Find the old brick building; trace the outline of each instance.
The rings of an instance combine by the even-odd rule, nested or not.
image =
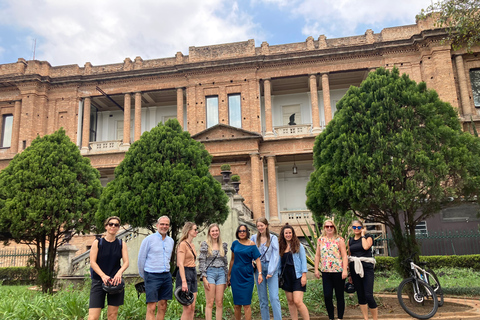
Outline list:
[[[230,163],[233,172],[241,176],[241,193],[255,217],[265,216],[273,222],[283,222],[300,217],[311,218],[305,204],[305,188],[312,170],[312,151],[315,138],[334,116],[336,103],[352,85],[358,86],[371,71],[379,67],[391,68],[396,67],[416,81],[425,81],[429,87],[438,91],[440,97],[458,109],[460,119],[467,128],[470,124],[470,116],[479,121],[476,109],[480,107],[480,47],[471,52],[452,50],[449,45],[441,41],[445,34],[429,21],[421,21],[417,24],[383,29],[378,35],[367,29],[365,35],[334,39],[308,37],[305,42],[270,46],[266,41],[256,48],[254,40],[228,44],[189,48],[188,56],[178,52],[175,57],[147,60],[126,58],[123,63],[95,66],[88,62],[82,67],[71,65],[53,67],[46,61],[27,61],[21,58],[16,63],[0,65],[0,98],[1,130],[0,169],[6,166],[16,153],[27,147],[37,135],[51,134],[61,126],[101,173],[103,184],[113,179],[113,170],[122,160],[131,143],[139,139],[143,132],[170,118],[177,118],[183,127],[213,155],[212,175],[220,175],[220,164]]]

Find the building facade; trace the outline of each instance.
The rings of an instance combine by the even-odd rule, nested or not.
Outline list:
[[[203,143],[213,157],[211,173],[216,176],[220,175],[220,165],[230,163],[233,173],[241,176],[240,192],[254,217],[265,216],[274,224],[296,221],[311,221],[311,215],[305,204],[305,189],[312,170],[314,139],[335,115],[337,103],[351,86],[357,86],[376,68],[397,68],[417,82],[424,81],[430,89],[436,89],[441,99],[458,109],[459,118],[467,131],[480,117],[480,47],[469,53],[464,50],[455,51],[443,40],[446,32],[435,27],[430,19],[411,25],[383,29],[378,35],[368,29],[364,35],[333,39],[308,37],[305,42],[270,46],[266,41],[257,47],[253,41],[189,48],[188,56],[180,52],[173,57],[149,60],[126,58],[123,63],[95,66],[88,62],[82,68],[77,65],[53,66],[44,61],[18,59],[16,63],[0,65],[0,110],[1,122],[0,169],[5,168],[14,155],[29,146],[35,137],[50,134],[62,127],[84,156],[90,158],[92,165],[100,171],[103,186],[114,178],[114,169],[122,160],[131,143],[140,139],[142,133],[171,118],[175,118],[197,140]]]

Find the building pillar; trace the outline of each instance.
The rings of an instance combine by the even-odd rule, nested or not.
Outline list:
[[[309,77],[309,83],[311,99],[312,117],[312,123],[313,127],[312,129],[312,133],[321,133],[320,122],[318,103],[318,96],[317,83],[317,79],[315,74],[311,74]]]
[[[140,138],[142,133],[141,130],[141,115],[142,109],[141,111],[142,103],[142,93],[140,92],[136,92],[135,95],[135,107],[134,128],[134,141],[138,141]]]
[[[268,183],[269,207],[269,215],[270,221],[275,222],[279,221],[278,213],[277,194],[277,188],[276,165],[276,158],[273,154],[267,157]]]
[[[260,167],[261,161],[259,157],[259,153],[255,152],[250,154],[251,166],[251,181],[252,203],[252,208],[254,219],[261,217],[262,213],[261,206],[261,191]]]
[[[462,113],[464,117],[471,114],[470,101],[469,96],[469,92],[468,88],[467,81],[463,59],[462,55],[457,55],[455,58],[457,72],[458,76],[460,91],[460,100],[461,105]]]
[[[21,107],[21,100],[16,100],[14,103],[14,110],[12,128],[12,135],[11,142],[10,151],[12,154],[16,154],[18,152],[19,142],[20,127]]]
[[[177,119],[181,126],[183,130],[184,128],[184,115],[183,108],[184,104],[183,95],[184,97],[183,89],[181,86],[180,88],[176,88],[177,94]]]
[[[272,109],[271,88],[271,80],[269,79],[265,79],[264,82],[264,94],[265,110],[265,114],[266,132],[265,136],[268,137],[272,137],[274,136],[273,129],[273,120],[272,115],[273,117]]]
[[[328,124],[332,119],[332,112],[330,99],[329,78],[328,73],[324,73],[323,75],[322,73],[322,88],[323,96],[324,108],[325,122],[325,126],[329,125]]]
[[[131,94],[129,93],[125,93],[124,96],[124,128],[123,141],[123,145],[129,145],[130,143],[130,139],[131,119]]]
[[[84,97],[83,114],[83,118],[82,139],[82,150],[84,150],[88,151],[89,149],[90,127],[90,119],[91,103],[91,99],[90,97],[86,97],[85,99]]]

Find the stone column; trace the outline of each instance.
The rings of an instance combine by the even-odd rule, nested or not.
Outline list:
[[[272,137],[274,136],[273,129],[273,120],[271,93],[271,80],[269,79],[265,79],[264,82],[264,94],[265,110],[266,132],[265,136],[268,137]]]
[[[332,119],[332,112],[330,98],[329,82],[329,78],[328,73],[324,73],[323,75],[322,73],[322,87],[323,97],[324,107],[325,123],[325,127]]]
[[[276,165],[276,158],[274,155],[267,156],[268,181],[269,208],[270,221],[275,222],[279,221],[278,213],[277,196],[277,188]]]
[[[21,106],[21,100],[16,100],[14,103],[14,112],[13,116],[12,133],[10,152],[15,155],[18,151],[19,141],[20,128]]]
[[[318,96],[317,83],[317,79],[315,74],[311,74],[310,76],[309,74],[309,84],[311,97],[312,119],[312,123],[313,127],[312,129],[312,133],[321,133],[320,122],[318,103]]]
[[[76,247],[68,243],[66,243],[58,248],[57,250],[58,260],[58,268],[57,272],[58,276],[62,277],[63,276],[68,276],[72,275],[72,261],[75,256],[75,255],[78,250]]]
[[[254,219],[258,218],[262,215],[261,204],[260,183],[261,185],[260,172],[260,166],[261,162],[259,158],[259,153],[255,152],[250,154],[251,166],[251,181],[252,203],[252,208]]]
[[[140,139],[141,135],[141,114],[142,110],[141,109],[142,103],[141,98],[142,100],[142,93],[140,92],[136,92],[135,95],[135,107],[134,128],[134,141],[136,141]]]
[[[461,55],[457,55],[455,58],[456,65],[458,76],[460,91],[461,105],[462,113],[464,117],[471,114],[470,101],[469,96],[469,92],[468,88],[467,81],[463,59]]]
[[[90,97],[86,97],[85,99],[84,97],[83,112],[83,118],[82,139],[82,150],[88,151],[89,149],[90,124],[91,99]]]
[[[177,93],[177,119],[179,122],[182,128],[184,128],[184,115],[183,108],[184,104],[183,95],[183,88],[181,87],[177,88],[176,87]]]
[[[129,145],[130,143],[130,139],[131,119],[131,94],[129,93],[125,93],[124,96],[124,128],[123,141],[123,145]]]

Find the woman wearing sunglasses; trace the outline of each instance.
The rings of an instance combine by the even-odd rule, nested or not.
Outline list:
[[[319,264],[321,261],[322,280],[325,304],[328,312],[329,319],[334,320],[333,291],[335,291],[337,306],[338,319],[343,319],[345,307],[344,294],[344,290],[345,280],[348,274],[348,261],[344,239],[338,235],[336,226],[332,220],[326,220],[323,226],[322,237],[318,239],[315,260],[315,276],[320,279]]]
[[[257,247],[254,242],[250,240],[250,232],[245,224],[242,224],[237,228],[236,235],[237,240],[234,241],[231,246],[231,257],[228,275],[228,283],[231,284],[234,303],[234,314],[236,320],[240,320],[242,307],[243,306],[245,316],[245,320],[252,320],[251,303],[254,284],[254,273],[252,261],[255,260],[259,273],[258,278],[259,285],[263,281],[262,270],[262,266],[260,260],[261,255]]]
[[[107,294],[102,287],[102,283],[116,285],[122,281],[122,274],[129,267],[129,262],[127,248],[120,239],[115,238],[121,223],[120,218],[113,216],[106,219],[104,224],[106,232],[104,236],[93,241],[90,253],[91,275],[92,281],[90,294],[89,311],[88,319],[93,320],[100,319],[101,311],[105,304],[105,297],[107,297],[108,305],[107,314],[108,320],[113,320],[117,319],[119,306],[124,304],[124,291],[114,294]],[[123,266],[119,261],[123,259]]]
[[[366,230],[362,222],[356,220],[352,222],[352,226],[354,237],[351,237],[348,242],[348,247],[350,255],[349,260],[349,267],[350,273],[357,295],[360,307],[364,320],[368,320],[368,309],[369,307],[374,320],[378,320],[378,311],[376,302],[373,295],[374,277],[374,272],[375,260],[372,253],[373,237],[370,235],[366,235]]]

